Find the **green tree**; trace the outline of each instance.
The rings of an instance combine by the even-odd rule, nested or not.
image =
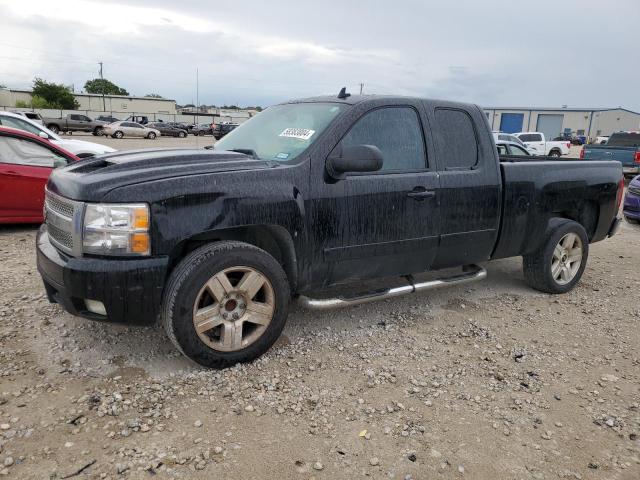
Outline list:
[[[20,108],[30,108],[31,106],[31,104],[30,103],[23,100],[17,100],[15,103],[15,107]]]
[[[156,98],[160,99],[165,98],[160,95],[156,93],[151,93],[149,94],[143,95],[148,98]]]
[[[36,77],[34,80],[32,92],[32,105],[36,108],[50,108],[72,110],[77,109],[79,105],[70,88],[62,84],[51,83]],[[36,105],[36,103],[40,104],[44,100],[44,106]]]
[[[95,78],[95,79],[89,80],[85,83],[84,88],[87,93],[95,94],[116,95],[121,95],[128,96],[129,94],[125,89],[118,86],[106,79]]]

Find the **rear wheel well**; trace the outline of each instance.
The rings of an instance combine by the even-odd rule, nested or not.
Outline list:
[[[280,263],[286,274],[292,292],[296,292],[297,282],[297,259],[294,245],[290,235],[284,228],[277,226],[261,225],[218,230],[197,234],[182,242],[172,250],[170,265],[171,270],[187,255],[194,250],[206,244],[218,241],[229,240],[239,241],[253,245],[267,252]]]
[[[556,212],[554,216],[573,220],[581,224],[586,232],[590,242],[595,234],[598,223],[599,215],[599,207],[595,202],[587,201],[577,209],[558,212]]]

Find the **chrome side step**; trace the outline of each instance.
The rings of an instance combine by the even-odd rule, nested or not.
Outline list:
[[[477,281],[486,278],[487,272],[483,267],[476,265],[463,266],[464,272],[461,274],[449,277],[422,282],[414,283],[411,276],[404,277],[408,281],[407,285],[392,288],[379,291],[370,292],[366,294],[352,297],[340,297],[324,299],[314,299],[303,295],[299,296],[298,301],[305,308],[317,310],[327,310],[331,309],[351,306],[400,296],[416,292]]]

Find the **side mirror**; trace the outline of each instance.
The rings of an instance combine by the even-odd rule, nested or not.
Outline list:
[[[370,172],[379,171],[383,165],[383,157],[382,153],[378,147],[370,145],[356,145],[354,146],[339,147],[337,154],[332,154],[327,160],[327,169],[329,174],[334,178],[339,179],[344,178],[346,173]]]
[[[44,139],[49,139],[49,135],[44,132],[40,131],[38,134],[38,136]]]

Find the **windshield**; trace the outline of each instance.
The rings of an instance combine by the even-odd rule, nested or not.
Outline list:
[[[219,150],[235,150],[252,151],[260,159],[279,161],[290,161],[302,154],[320,135],[345,106],[340,104],[324,103],[301,103],[293,104],[276,105],[267,109],[236,128],[222,139],[215,144],[214,149]]]

